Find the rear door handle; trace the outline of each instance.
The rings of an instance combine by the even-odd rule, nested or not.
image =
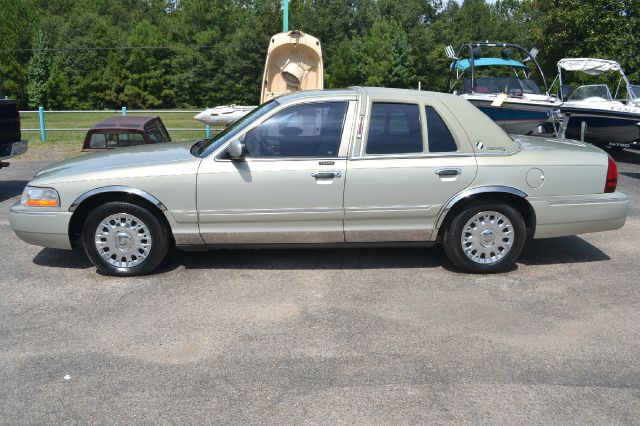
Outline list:
[[[342,172],[340,171],[317,171],[310,175],[316,179],[329,179],[338,178],[342,177]]]
[[[456,168],[452,168],[448,169],[437,169],[435,173],[439,176],[456,176],[461,174],[463,170]]]

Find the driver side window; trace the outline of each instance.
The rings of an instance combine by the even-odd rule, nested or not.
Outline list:
[[[247,157],[253,158],[294,157],[315,157],[326,158],[337,157],[347,108],[347,102],[325,102],[296,105],[279,112],[246,134],[244,141]]]

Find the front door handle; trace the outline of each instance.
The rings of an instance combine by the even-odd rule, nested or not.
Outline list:
[[[342,177],[342,172],[340,171],[317,171],[310,175],[316,179],[329,179],[338,178]]]
[[[435,173],[439,176],[456,176],[461,174],[463,170],[456,168],[452,168],[448,169],[437,169]]]

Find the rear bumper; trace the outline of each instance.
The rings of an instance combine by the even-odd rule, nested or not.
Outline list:
[[[628,208],[628,197],[620,191],[616,193],[537,198],[527,198],[534,209],[536,216],[536,227],[533,239],[538,239],[612,230],[621,228],[625,224]]]
[[[0,161],[8,159],[24,153],[28,150],[28,141],[16,141],[14,142],[8,142],[0,144]]]
[[[33,208],[24,207],[17,203],[12,206],[10,210],[10,222],[11,226],[18,237],[27,243],[34,245],[53,248],[66,249],[72,249],[68,233],[69,222],[72,214],[70,212],[52,211],[33,211]]]

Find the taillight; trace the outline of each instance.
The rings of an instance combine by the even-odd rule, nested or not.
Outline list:
[[[608,166],[607,173],[606,182],[604,190],[605,193],[610,193],[615,192],[617,185],[618,176],[618,172],[616,163],[612,157],[608,155]]]

